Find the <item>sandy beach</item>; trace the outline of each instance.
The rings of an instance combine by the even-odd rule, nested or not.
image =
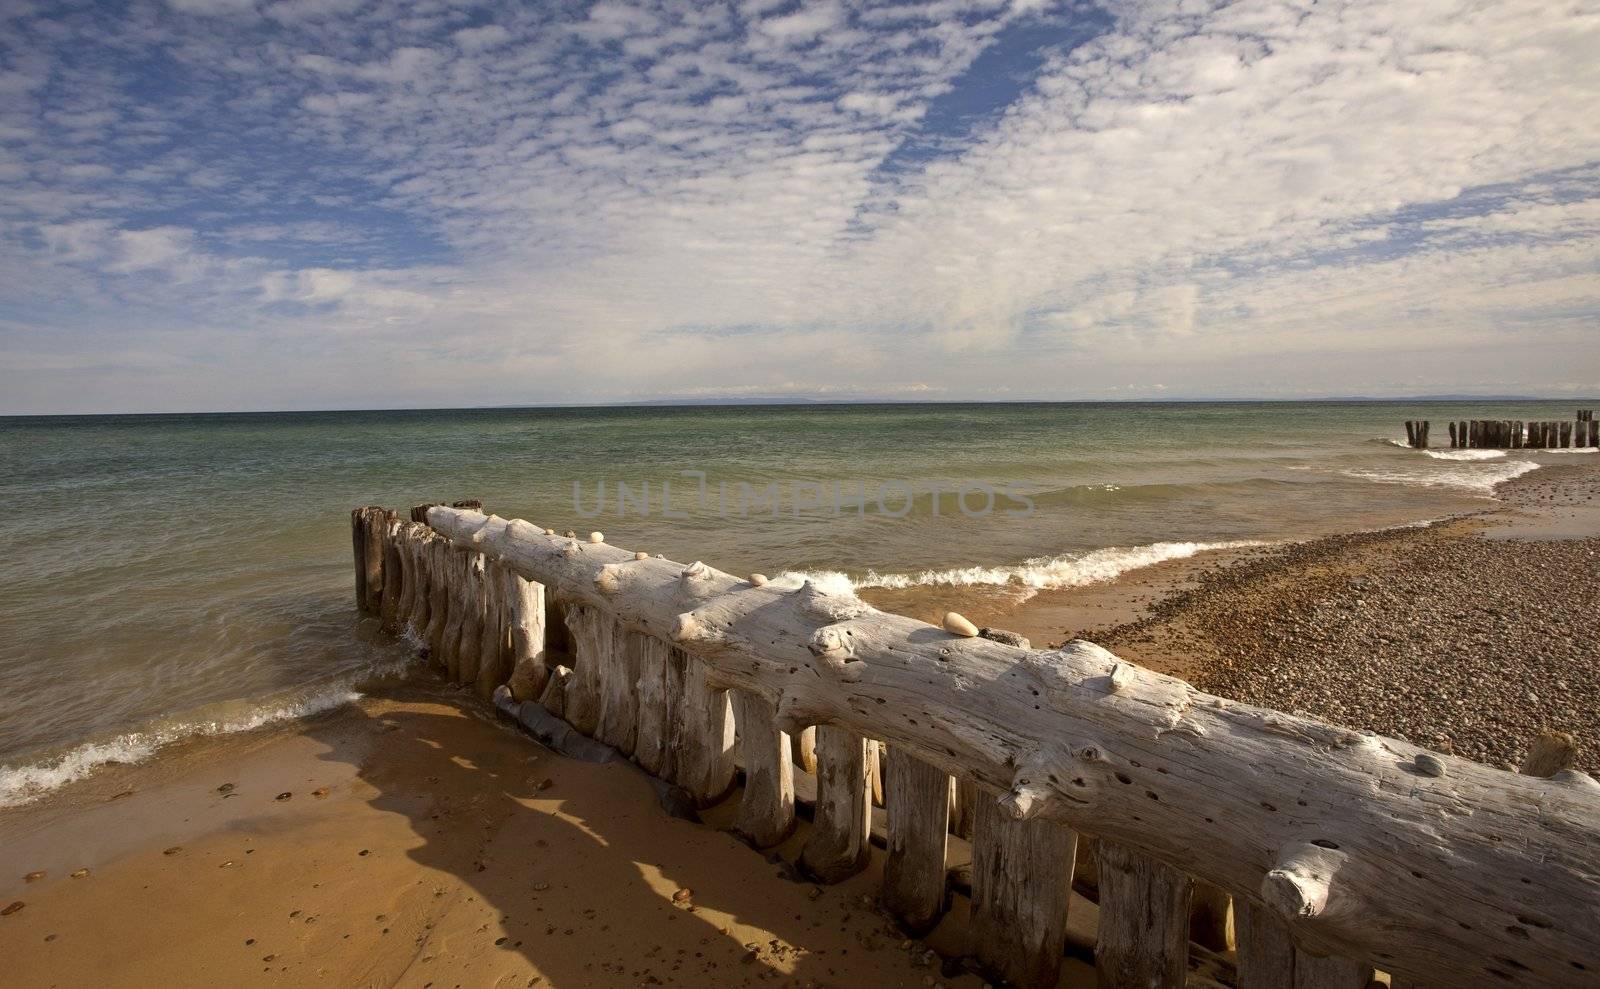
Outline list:
[[[610,986],[614,985],[983,986],[970,967],[962,897],[927,941],[909,941],[875,905],[882,851],[867,871],[835,887],[812,885],[793,870],[807,825],[779,848],[757,853],[729,834],[735,800],[705,812],[702,824],[670,817],[647,777],[627,763],[583,763],[543,749],[473,697],[426,674],[375,686],[359,703],[271,730],[187,742],[140,766],[113,766],[30,805],[0,811],[0,944],[13,986],[194,985]],[[1208,690],[1395,734],[1502,765],[1514,765],[1531,735],[1548,727],[1594,739],[1600,730],[1600,695],[1573,663],[1594,655],[1597,467],[1588,462],[1553,467],[1504,486],[1500,508],[1435,524],[1203,556],[1139,570],[1114,583],[1038,595],[1018,609],[973,617],[1026,633],[1040,645],[1083,634],[1145,665],[1189,677]],[[1090,985],[1095,905],[1074,896],[1064,986]],[[959,868],[966,846],[952,839],[951,866]]]

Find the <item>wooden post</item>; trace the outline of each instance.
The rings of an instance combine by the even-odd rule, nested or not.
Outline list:
[[[969,779],[957,778],[952,810],[951,833],[970,842],[973,837],[973,829],[975,825],[976,806],[979,800],[988,799],[982,793],[977,783]]]
[[[1569,733],[1545,730],[1536,737],[1519,770],[1522,775],[1544,778],[1548,778],[1563,770],[1575,768],[1579,751],[1576,738]]]
[[[681,675],[669,679],[669,663],[671,648],[666,642],[649,635],[631,631],[626,634],[624,647],[636,653],[634,664],[638,670],[638,715],[634,754],[634,761],[648,773],[664,779],[672,779],[674,763],[669,745],[673,723],[677,715],[676,688],[681,685]]]
[[[817,770],[816,751],[816,726],[807,726],[798,734],[792,737],[796,764],[808,774],[815,775]]]
[[[1099,986],[1103,989],[1132,989],[1136,987],[1169,987],[1183,989],[1188,971],[1190,880],[1184,873],[1131,851],[1111,841],[1101,840],[1098,844],[1099,923],[1095,948],[1095,961]]]
[[[1246,898],[1234,898],[1234,911],[1237,946],[1237,989],[1283,989],[1294,986],[1295,951],[1288,927],[1276,912],[1262,904]]]
[[[677,649],[673,649],[674,661],[681,670],[682,684],[679,696],[679,716],[672,727],[676,730],[670,745],[677,761],[677,782],[703,807],[717,803],[727,796],[734,783],[736,767],[734,757],[735,729],[728,690],[712,688],[708,680],[708,668],[704,662]]]
[[[1371,965],[1335,956],[1318,956],[1296,949],[1294,989],[1366,989],[1376,973]]]
[[[367,530],[366,513],[372,509],[362,507],[352,510],[351,515],[352,543],[355,573],[355,593],[358,610],[365,613],[370,611],[369,604],[368,583],[370,574],[367,549]]]
[[[423,637],[430,659],[436,666],[444,666],[444,633],[449,617],[449,603],[452,592],[451,581],[454,573],[453,564],[457,557],[455,548],[443,537],[435,537],[429,544],[430,561],[429,618]]]
[[[1407,420],[1404,423],[1408,446],[1414,448],[1417,446],[1417,433],[1415,421]]]
[[[1457,424],[1454,420],[1448,423],[1448,429],[1450,437],[1450,445],[1453,449],[1459,446],[1457,438]]]
[[[817,733],[817,793],[812,830],[798,860],[802,870],[825,883],[839,882],[861,871],[870,858],[871,797],[868,761],[875,758],[874,743],[845,729],[829,725],[819,725]]]
[[[1420,422],[1419,433],[1420,446],[1424,449],[1428,449],[1430,444],[1431,421],[1425,420]]]
[[[571,633],[574,645],[574,663],[573,676],[567,691],[565,720],[582,734],[594,737],[599,726],[605,671],[612,648],[613,621],[593,606],[573,603],[565,608],[565,621]]]
[[[487,558],[481,553],[473,552],[470,557],[466,571],[463,619],[458,648],[458,661],[456,683],[463,685],[474,685],[481,665],[481,645],[484,622],[485,586],[487,578]]]
[[[403,582],[398,538],[399,522],[390,512],[384,512],[380,524],[380,541],[382,566],[381,595],[379,609],[382,628],[389,630],[394,629]]]
[[[945,867],[953,781],[952,776],[913,757],[901,747],[889,746],[886,753],[885,804],[887,823],[887,853],[884,865],[882,899],[885,908],[913,935],[923,935],[935,927],[947,907]]]
[[[601,665],[599,721],[595,737],[625,756],[631,756],[634,751],[638,708],[637,685],[639,676],[637,651],[626,648],[627,629],[613,620],[611,632],[606,641],[607,650]]]
[[[507,607],[511,658],[511,672],[509,687],[514,698],[520,701],[535,700],[541,693],[549,675],[546,658],[545,627],[545,590],[543,585],[524,579],[507,566],[503,571],[502,595]]]
[[[971,926],[973,950],[981,966],[994,977],[1017,989],[1055,989],[1061,968],[1077,834],[1049,820],[1015,820],[986,792],[974,807]]]
[[[510,675],[506,645],[507,627],[504,614],[503,577],[504,564],[494,559],[486,559],[481,583],[481,620],[476,674],[474,684],[477,694],[486,700],[491,699],[495,688],[504,684]]]
[[[777,727],[775,706],[760,695],[745,691],[731,691],[733,706],[745,774],[745,783],[734,830],[756,849],[768,848],[783,842],[795,828],[793,768],[789,736]]]
[[[1564,421],[1560,423],[1560,428],[1558,444],[1562,448],[1571,448],[1572,423]]]

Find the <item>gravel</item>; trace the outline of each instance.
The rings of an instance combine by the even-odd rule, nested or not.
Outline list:
[[[1600,535],[1563,539],[1496,539],[1485,536],[1508,518],[1504,510],[1423,527],[1330,537],[1285,547],[1206,573],[1194,587],[1158,602],[1147,620],[1086,634],[1111,649],[1134,645],[1143,656],[1184,655],[1204,658],[1195,686],[1211,693],[1373,731],[1513,770],[1540,729],[1572,732],[1581,744],[1580,768],[1600,772]],[[1547,467],[1501,486],[1499,496],[1507,509],[1592,505],[1600,496],[1600,466],[1587,463]]]

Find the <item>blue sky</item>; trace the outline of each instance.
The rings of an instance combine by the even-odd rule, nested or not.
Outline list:
[[[477,5],[346,0],[167,0],[101,5],[3,0],[0,28],[0,412],[370,407],[749,397],[939,399],[1255,397],[1462,392],[1579,395],[1600,389],[1600,3],[1415,2],[787,3]]]

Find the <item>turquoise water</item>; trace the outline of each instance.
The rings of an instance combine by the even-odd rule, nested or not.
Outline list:
[[[1272,540],[1423,519],[1482,507],[1495,482],[1561,456],[1520,452],[1479,460],[1446,459],[1396,447],[1404,418],[1433,418],[1436,444],[1448,418],[1571,419],[1571,402],[1407,403],[822,406],[512,410],[0,419],[0,493],[9,509],[0,527],[7,550],[0,571],[0,806],[113,758],[142,758],[168,739],[198,730],[223,730],[341,700],[366,672],[405,661],[402,651],[357,623],[351,603],[349,508],[481,497],[489,510],[562,529],[603,530],[609,542],[743,572],[824,571],[861,586],[951,586],[1020,599],[1039,588],[1069,586],[1201,546],[1236,540]],[[651,487],[651,515],[618,512],[616,486]],[[777,507],[737,502],[740,481],[758,493],[777,483]],[[660,512],[662,484],[672,488],[674,518]]]

